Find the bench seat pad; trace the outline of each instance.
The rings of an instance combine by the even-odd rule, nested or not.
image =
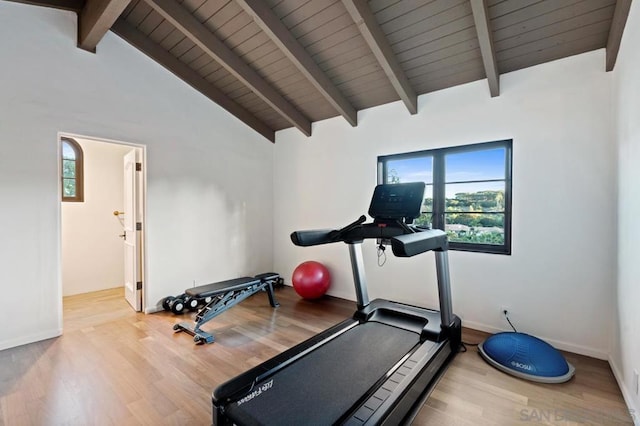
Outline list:
[[[240,290],[250,286],[260,284],[261,280],[259,278],[251,277],[242,277],[239,278],[213,283],[188,289],[184,292],[189,296],[199,298],[215,296],[221,294],[231,291]]]

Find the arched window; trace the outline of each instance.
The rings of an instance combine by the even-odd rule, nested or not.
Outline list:
[[[70,138],[61,138],[61,146],[62,150],[61,163],[61,171],[62,201],[69,202],[80,202],[84,201],[83,181],[83,151],[79,144],[74,140]]]

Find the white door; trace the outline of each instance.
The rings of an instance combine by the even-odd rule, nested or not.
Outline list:
[[[127,302],[137,311],[141,311],[142,297],[141,280],[139,280],[140,272],[138,238],[137,224],[139,212],[137,206],[138,195],[137,193],[139,176],[136,171],[137,149],[133,149],[124,156],[124,267],[125,275],[124,279],[125,295]]]

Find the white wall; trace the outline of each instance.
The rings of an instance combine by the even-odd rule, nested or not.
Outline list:
[[[309,258],[327,263],[335,278],[329,294],[355,299],[347,249],[343,244],[300,249],[291,244],[288,233],[297,229],[339,227],[366,213],[376,180],[376,159],[378,155],[513,138],[513,243],[511,256],[458,252],[450,252],[454,311],[463,317],[465,326],[492,331],[509,328],[498,312],[501,306],[509,307],[515,324],[523,331],[535,334],[565,349],[606,359],[609,349],[610,315],[613,299],[615,273],[616,157],[611,136],[610,101],[610,76],[604,72],[604,51],[600,50],[501,76],[501,96],[491,99],[485,80],[418,97],[419,113],[413,116],[398,102],[359,112],[359,127],[353,128],[339,117],[314,124],[312,137],[307,139],[290,130],[278,131],[275,153],[274,241],[275,269],[288,278],[297,264]],[[384,268],[377,268],[374,242],[364,245],[371,297],[382,297],[436,308],[437,292],[432,257],[397,259],[390,255]]]
[[[19,325],[0,329],[0,349],[57,335],[61,330],[61,268],[60,207],[58,189],[57,134],[63,132],[147,145],[147,275],[145,309],[153,310],[162,297],[182,291],[195,280],[201,283],[272,270],[272,167],[273,145],[112,33],[107,34],[93,55],[76,47],[76,17],[74,13],[7,2],[0,2],[0,164],[0,221],[4,226],[0,241],[0,289],[4,295],[19,292],[21,300],[29,300],[27,309],[13,298],[0,298],[0,321]]]
[[[79,138],[75,138],[83,150],[84,168],[84,202],[62,202],[62,275],[63,295],[66,296],[123,286],[124,272],[123,240],[117,236],[123,233],[123,227],[119,218],[113,215],[114,210],[123,211],[123,187],[124,183],[123,166],[123,156],[134,148],[130,146],[98,142]]]
[[[640,240],[640,228],[637,223],[640,218],[640,82],[638,76],[640,65],[640,4],[633,2],[626,26],[617,63],[614,72],[615,80],[613,98],[614,113],[616,118],[615,130],[618,146],[618,281],[611,363],[629,406],[635,410],[636,422],[640,422],[640,398],[634,388],[633,370],[640,372],[640,284],[640,248],[638,244]]]

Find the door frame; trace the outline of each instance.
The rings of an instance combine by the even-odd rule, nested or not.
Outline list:
[[[142,205],[141,219],[143,224],[139,241],[141,246],[140,251],[141,260],[139,267],[141,268],[140,275],[142,282],[142,312],[147,313],[147,273],[148,269],[147,248],[147,155],[147,145],[111,139],[66,132],[58,132],[56,141],[57,178],[57,192],[58,196],[57,211],[57,227],[58,245],[59,249],[57,262],[58,268],[58,286],[60,323],[64,329],[62,304],[63,298],[62,263],[62,189],[59,183],[61,178],[61,163],[60,159],[62,155],[60,142],[63,137],[83,139],[96,142],[120,145],[140,149],[142,166],[141,177],[141,187],[138,196],[138,198]]]

